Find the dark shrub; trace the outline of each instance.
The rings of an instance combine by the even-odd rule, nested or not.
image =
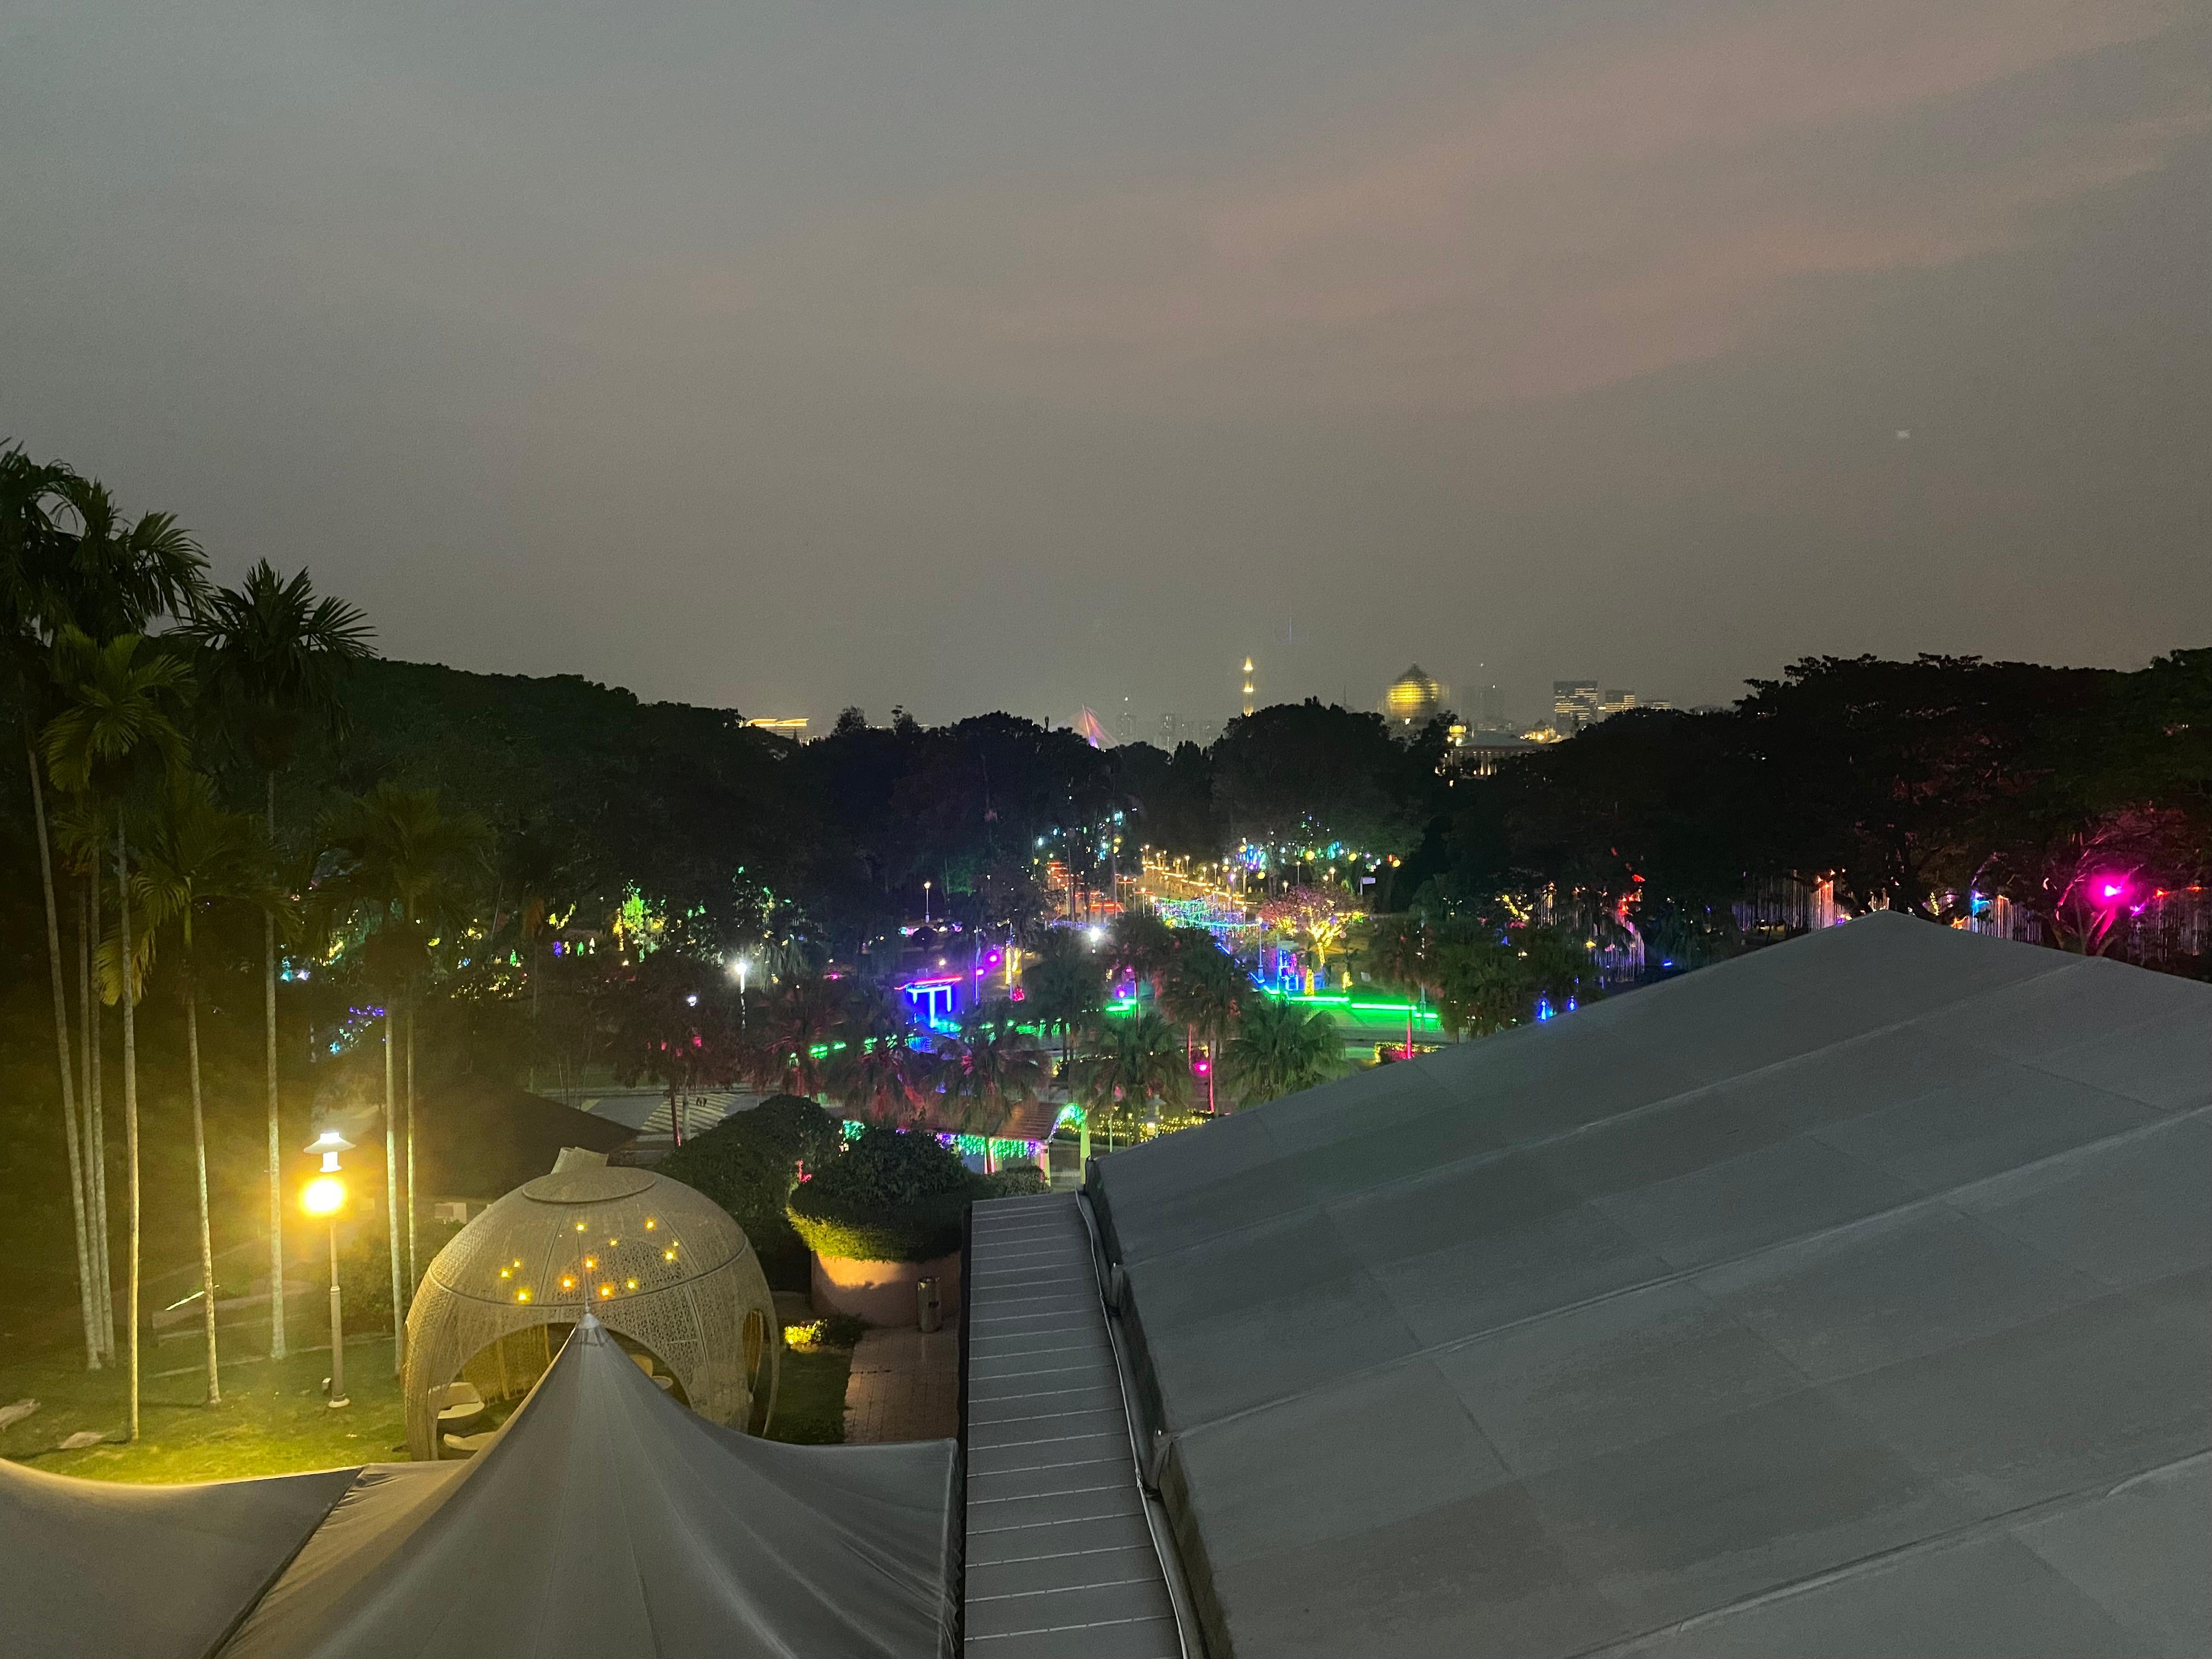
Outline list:
[[[1050,1183],[1043,1170],[1035,1164],[1017,1164],[1005,1167],[983,1178],[985,1189],[979,1196],[989,1198],[1006,1198],[1041,1194],[1050,1191]]]
[[[659,1165],[657,1171],[694,1187],[728,1212],[750,1239],[773,1286],[804,1290],[809,1283],[807,1246],[793,1231],[785,1205],[802,1171],[830,1167],[839,1162],[840,1130],[836,1118],[811,1100],[778,1094],[752,1109],[733,1115],[678,1150]]]

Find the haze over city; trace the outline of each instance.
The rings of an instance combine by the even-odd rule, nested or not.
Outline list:
[[[1365,706],[1412,660],[1462,690],[1495,680],[1517,720],[1542,713],[1554,678],[1587,676],[1682,705],[1724,699],[1801,653],[1939,651],[2126,667],[2212,633],[2208,31],[2203,9],[2141,0],[1592,6],[1126,7],[631,6],[64,7],[33,0],[0,23],[0,289],[8,298],[0,434],[123,483],[127,507],[175,511],[228,580],[264,556],[360,601],[390,654],[495,672],[580,673],[661,697],[828,721],[846,703],[943,720],[995,707],[1063,721],[1082,706],[1218,721],[1252,653],[1267,701],[1315,695]]]

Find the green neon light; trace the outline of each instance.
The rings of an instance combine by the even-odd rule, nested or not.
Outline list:
[[[1353,1002],[1348,994],[1285,994],[1262,988],[1263,994],[1277,1000],[1313,1006],[1343,1008],[1350,1012],[1386,1014],[1397,1020],[1404,1020],[1410,1013],[1416,1025],[1440,1026],[1440,1017],[1434,1012],[1401,1002]]]

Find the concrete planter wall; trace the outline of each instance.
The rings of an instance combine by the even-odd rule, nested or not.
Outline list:
[[[918,1262],[882,1262],[813,1255],[811,1273],[811,1304],[816,1314],[844,1313],[879,1326],[913,1328],[917,1321],[916,1283],[927,1277],[937,1279],[943,1313],[948,1319],[957,1311],[960,1301],[961,1255],[957,1251],[931,1261]]]

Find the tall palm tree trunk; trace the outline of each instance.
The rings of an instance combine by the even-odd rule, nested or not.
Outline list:
[[[386,1211],[394,1340],[393,1373],[399,1376],[404,1361],[404,1321],[400,1236],[400,1197],[396,1126],[395,1056],[392,1036],[392,1006],[388,1001],[384,1018],[385,1113],[385,1142],[387,1198]]]
[[[112,1365],[118,1357],[112,1291],[112,1231],[107,1201],[107,1170],[102,1098],[103,1006],[94,989],[90,966],[91,941],[98,937],[100,927],[99,853],[96,847],[83,894],[85,925],[79,941],[80,1002],[85,1086],[86,1139],[89,1166],[89,1193],[98,1320],[104,1359]]]
[[[208,1386],[207,1404],[221,1404],[216,1336],[216,1286],[212,1256],[196,989],[190,981],[191,965],[188,958],[184,966],[187,976],[186,1001],[188,1059],[195,1157],[203,1317]]]
[[[27,715],[26,733],[45,912],[68,1162],[81,1316],[88,1370],[100,1370],[100,1364],[86,1200],[86,1171],[78,1127],[58,911],[40,770],[30,738]]]
[[[118,805],[117,872],[122,972],[124,1102],[126,1126],[129,1232],[128,1289],[129,1442],[136,1444],[140,1437],[142,1243],[143,1237],[140,1140],[137,1093],[134,1000],[131,969],[134,960],[128,890],[127,848],[122,807]]]
[[[270,1323],[270,1354],[272,1360],[286,1358],[283,1179],[276,989],[277,969],[275,913],[264,911],[264,1051],[266,1085]],[[266,772],[266,827],[273,857],[276,830],[276,772],[272,768]]]
[[[410,1288],[420,1283],[416,1253],[417,1244],[418,1205],[416,1197],[415,1038],[416,1007],[411,999],[405,1007],[406,1048],[404,1066],[405,1108],[405,1183],[407,1196],[406,1250],[407,1282]]]

